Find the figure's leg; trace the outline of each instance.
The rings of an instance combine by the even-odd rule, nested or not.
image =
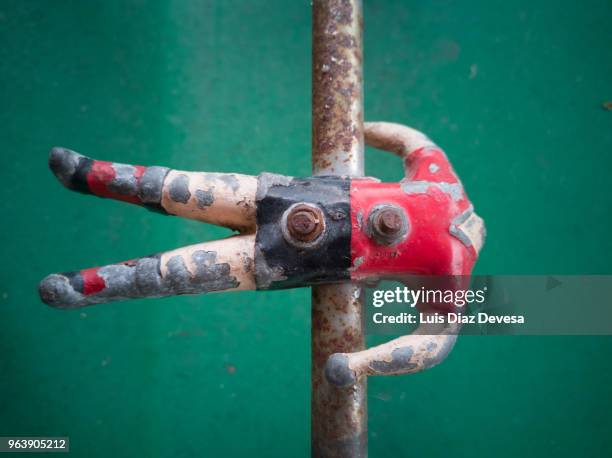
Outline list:
[[[135,298],[156,297],[234,290],[248,290],[255,289],[253,262],[255,235],[242,235],[220,240],[193,245],[159,254],[101,267],[66,273],[51,274],[40,282],[39,290],[42,300],[49,305],[60,308],[77,308],[98,303]]]
[[[257,178],[248,175],[197,172],[185,172],[157,166],[147,167],[94,160],[64,148],[52,148],[49,159],[50,167],[62,184],[68,188],[83,193],[120,200],[144,206],[160,212],[198,220],[227,227],[242,232],[253,232],[255,228]]]

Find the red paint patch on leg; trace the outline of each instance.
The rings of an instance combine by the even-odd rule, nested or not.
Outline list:
[[[80,273],[83,279],[83,294],[88,295],[95,294],[103,290],[106,286],[103,278],[98,275],[98,268],[91,268],[80,271]]]
[[[87,176],[87,183],[89,188],[92,193],[98,196],[138,204],[142,203],[138,196],[119,194],[108,189],[108,184],[115,178],[116,173],[111,162],[101,161],[95,160],[92,164],[91,168]],[[133,166],[135,170],[133,175],[136,179],[139,182],[146,168],[142,166]]]
[[[87,185],[93,194],[103,197],[114,197],[113,193],[109,192],[107,186],[115,177],[115,172],[112,166],[112,163],[103,161],[93,161],[91,168],[87,176]]]

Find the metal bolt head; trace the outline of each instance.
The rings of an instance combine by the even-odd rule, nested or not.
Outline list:
[[[380,233],[390,236],[398,234],[402,229],[402,217],[398,209],[392,208],[388,208],[381,211],[377,214],[374,222],[374,226],[376,230]]]
[[[388,245],[394,244],[405,238],[408,231],[408,222],[404,212],[401,208],[391,204],[384,204],[377,207],[371,211],[368,224],[368,229],[370,236],[380,243]]]
[[[290,215],[288,222],[290,226],[289,229],[293,236],[294,235],[306,236],[311,234],[315,229],[318,221],[315,214],[312,212],[303,210]]]
[[[315,240],[322,232],[324,227],[323,220],[323,216],[321,210],[313,206],[307,205],[296,205],[289,213],[286,220],[287,230],[291,237],[300,242],[309,242]]]

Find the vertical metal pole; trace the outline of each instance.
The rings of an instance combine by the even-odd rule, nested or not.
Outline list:
[[[362,49],[362,17],[361,0],[313,0],[312,30],[312,162],[314,175],[331,175],[364,176]],[[347,283],[314,287],[312,293],[312,352],[311,399],[312,455],[316,457],[367,457],[367,403],[365,378],[353,387],[340,388],[329,385],[324,376],[325,363],[332,353],[362,350],[365,345],[362,310],[362,289],[357,285]]]

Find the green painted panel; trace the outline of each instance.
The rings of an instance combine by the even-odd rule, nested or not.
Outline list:
[[[46,273],[103,264],[227,235],[227,230],[154,214],[138,208],[68,192],[57,183],[45,165],[49,147],[59,144],[102,159],[198,170],[307,175],[310,169],[310,6],[308,1],[60,1],[0,1],[0,119],[2,195],[0,299],[0,435],[70,435],[73,456],[309,456],[309,294],[307,290],[215,295],[117,303],[71,312],[52,311],[38,301],[36,284]],[[602,102],[612,99],[612,6],[609,1],[365,1],[365,64],[366,118],[404,122],[422,129],[446,148],[480,214],[486,219],[489,237],[478,268],[478,273],[535,274],[612,273],[610,169],[612,165],[612,112],[602,109]],[[462,337],[449,360],[434,370],[414,376],[370,379],[370,456],[605,456],[612,450],[611,428],[612,340],[606,337]],[[367,173],[389,180],[399,179],[398,164],[391,155],[368,151]]]

